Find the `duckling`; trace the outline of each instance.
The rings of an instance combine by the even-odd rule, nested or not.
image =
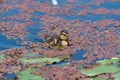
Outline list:
[[[49,45],[49,49],[51,47],[61,48],[60,47],[62,48],[66,46],[67,46],[71,45],[69,43],[69,36],[67,31],[66,30],[62,30],[60,33],[60,35],[58,35],[54,33],[45,34],[44,36],[45,42]]]
[[[60,43],[61,41],[60,45],[63,46],[70,46],[69,39],[69,35],[67,31],[66,30],[62,30],[60,33]]]
[[[59,36],[57,34],[53,33],[48,33],[50,34],[45,34],[44,36],[45,42],[50,46],[48,47],[53,47],[58,45],[59,43]]]

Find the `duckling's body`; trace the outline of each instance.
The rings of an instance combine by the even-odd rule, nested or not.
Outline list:
[[[62,42],[61,40],[61,46],[68,46],[68,42],[63,40]]]
[[[58,45],[59,41],[59,36],[58,35],[54,33],[49,33],[51,34],[45,34],[44,37],[46,43],[48,43],[48,45],[53,47]]]

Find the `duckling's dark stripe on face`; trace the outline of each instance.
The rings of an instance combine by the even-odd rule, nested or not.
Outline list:
[[[68,37],[68,34],[64,33],[60,33],[63,35],[67,37]]]

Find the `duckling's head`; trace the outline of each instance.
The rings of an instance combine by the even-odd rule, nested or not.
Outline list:
[[[60,33],[60,38],[61,40],[65,40],[66,41],[68,39],[69,35],[68,36],[68,31],[64,30],[63,29]]]

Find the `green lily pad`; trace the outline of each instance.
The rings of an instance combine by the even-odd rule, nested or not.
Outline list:
[[[18,80],[43,80],[41,76],[32,75],[31,72],[36,69],[32,68],[29,68],[26,70],[22,71],[17,74]]]
[[[58,56],[59,58],[63,60],[68,59],[71,57],[69,56]]]
[[[108,60],[106,59],[97,61],[97,63],[100,63],[98,64],[103,65],[115,63],[120,61],[120,58],[112,58]]]
[[[120,80],[120,72],[118,73],[113,76],[114,78],[114,80]]]
[[[29,53],[28,55],[27,53],[25,57],[27,58],[31,58],[34,57],[35,58],[39,58],[41,55],[38,53]]]
[[[0,54],[0,62],[3,62],[2,59],[3,58],[7,57],[6,56],[6,54]]]
[[[2,58],[1,60],[0,58],[0,63],[3,62]]]
[[[50,64],[54,62],[58,62],[62,60],[61,59],[57,57],[53,58],[43,57],[45,58],[41,58],[31,59],[33,58],[29,59],[23,58],[18,61],[22,61],[24,63],[22,64],[31,63],[41,63],[39,62]]]
[[[84,69],[84,65],[82,64],[78,66],[78,69]]]
[[[101,78],[92,78],[89,80],[105,80],[107,79]]]
[[[0,54],[0,58],[5,58],[6,56],[6,54]]]
[[[109,66],[105,65],[107,66],[103,65],[99,65],[101,66],[98,66],[88,70],[84,69],[81,70],[81,74],[82,73],[88,76],[94,76],[105,73],[114,73],[120,71],[120,68],[113,66]]]

